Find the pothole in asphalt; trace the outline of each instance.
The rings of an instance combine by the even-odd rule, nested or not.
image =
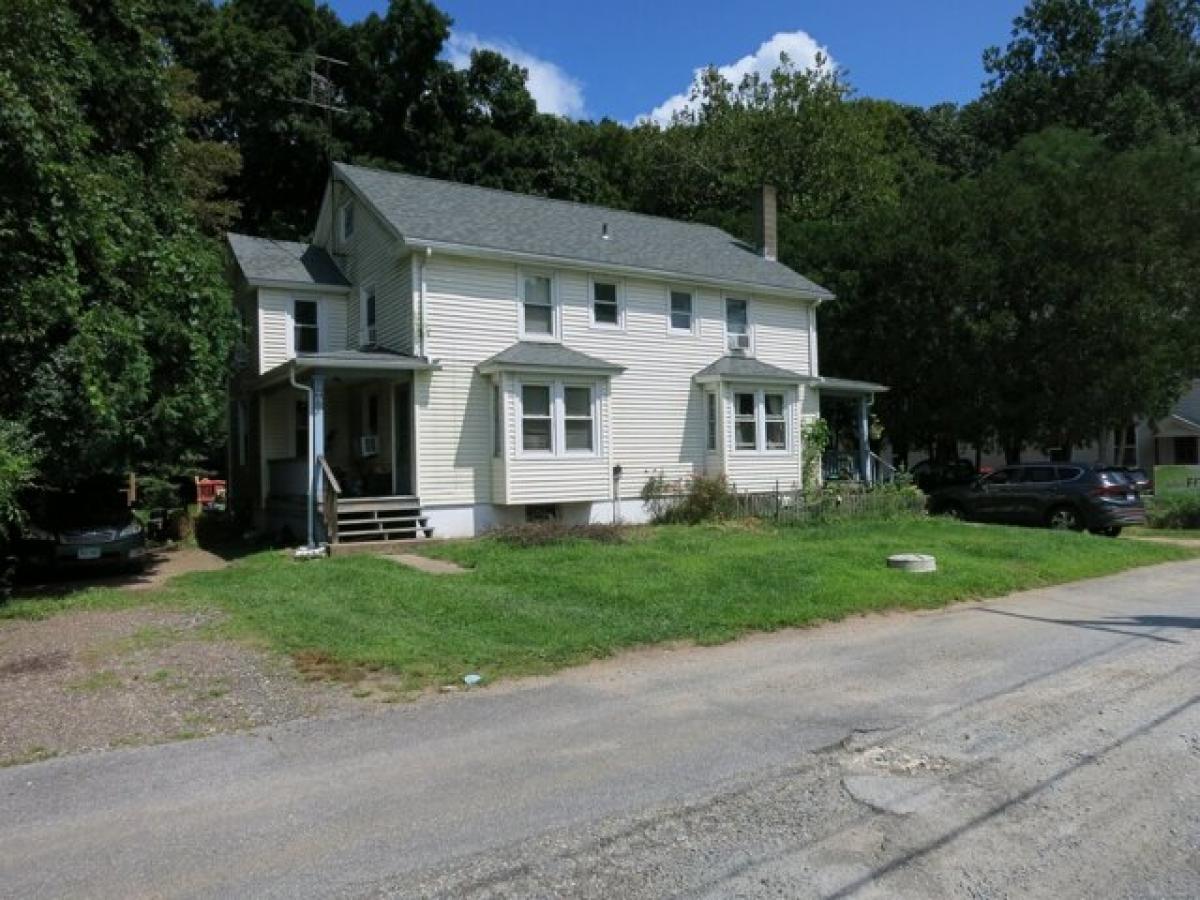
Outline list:
[[[854,800],[876,811],[894,815],[908,815],[929,806],[941,797],[943,792],[938,776],[947,774],[951,767],[949,760],[940,756],[910,752],[901,748],[875,745],[849,751],[844,764],[847,771],[842,778],[842,786]]]

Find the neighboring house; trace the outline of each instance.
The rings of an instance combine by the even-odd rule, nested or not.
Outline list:
[[[1068,449],[1028,447],[1022,456],[1025,461],[1049,458],[1064,461],[1091,462],[1142,468],[1149,472],[1157,465],[1200,465],[1200,379],[1192,382],[1190,390],[1177,401],[1167,416],[1157,421],[1143,420],[1119,430],[1106,429],[1096,440],[1082,446]],[[1005,455],[997,450],[991,449],[979,456],[982,468],[997,468],[1006,464]],[[974,461],[974,448],[961,443],[959,450],[961,456]],[[910,467],[925,458],[925,454],[912,454],[909,458]]]
[[[639,492],[653,473],[672,479],[722,473],[742,491],[792,488],[802,482],[802,425],[818,416],[821,394],[857,398],[864,414],[879,385],[822,378],[818,375],[816,309],[831,294],[775,260],[775,193],[767,187],[759,204],[760,250],[707,226],[335,163],[310,245],[230,234],[247,350],[234,380],[230,462],[230,500],[267,527],[290,521],[301,532],[306,497],[312,492],[326,540],[381,539],[427,534],[468,537],[496,525],[552,516],[574,522],[645,519]]]

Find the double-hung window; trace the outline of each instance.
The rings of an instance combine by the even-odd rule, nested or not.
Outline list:
[[[343,242],[348,240],[353,236],[354,230],[354,204],[352,200],[347,202],[341,207],[339,216],[340,224],[340,235]]]
[[[735,413],[734,417],[735,431],[735,448],[739,450],[758,450],[756,403],[756,394],[752,392],[739,392],[734,394]]]
[[[594,325],[609,327],[621,327],[621,315],[618,286],[615,282],[593,280],[591,284],[592,290],[592,320]]]
[[[732,351],[749,351],[751,346],[748,303],[745,299],[729,298],[725,301],[727,348]]]
[[[734,393],[735,449],[747,451],[787,451],[789,447],[786,397],[782,392],[760,391]]]
[[[694,301],[692,292],[677,290],[670,290],[669,295],[670,308],[669,313],[669,328],[671,332],[679,334],[690,334],[694,332]]]
[[[594,451],[594,419],[591,387],[566,385],[563,390],[564,447],[567,452],[585,452],[590,453]]]
[[[374,345],[377,340],[376,317],[377,304],[376,299],[376,291],[374,285],[362,289],[360,296],[360,345],[365,346]]]
[[[294,352],[299,353],[315,353],[319,351],[319,309],[317,301],[311,300],[295,300],[293,306]]]
[[[596,452],[597,442],[595,391],[593,385],[556,382],[546,384],[525,384],[521,386],[521,440],[520,451],[525,454],[546,455],[591,455]]]
[[[521,424],[522,450],[527,453],[553,453],[555,448],[553,437],[554,428],[553,419],[553,391],[551,385],[528,385],[522,385],[522,420]]]
[[[710,391],[705,393],[706,415],[706,446],[708,451],[715,452],[718,448],[718,395],[714,392]]]
[[[780,393],[764,393],[763,398],[762,409],[763,413],[765,446],[766,450],[787,450],[787,428],[784,399],[784,395]]]
[[[520,296],[522,311],[522,332],[524,336],[539,338],[553,337],[555,333],[555,323],[552,278],[545,274],[523,273],[520,278]]]

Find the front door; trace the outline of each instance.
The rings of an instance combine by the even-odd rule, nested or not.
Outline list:
[[[393,463],[394,493],[398,495],[409,495],[413,494],[412,451],[412,407],[412,383],[402,383],[396,385],[393,395],[395,404],[393,419],[394,424]]]

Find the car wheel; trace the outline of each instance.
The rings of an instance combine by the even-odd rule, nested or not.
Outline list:
[[[1092,528],[1091,533],[1098,536],[1103,536],[1111,538],[1118,538],[1122,532],[1122,527],[1116,526],[1103,528],[1093,529]]]
[[[1060,506],[1051,510],[1047,517],[1047,526],[1053,530],[1072,531],[1082,530],[1083,524],[1079,514],[1072,506]]]

